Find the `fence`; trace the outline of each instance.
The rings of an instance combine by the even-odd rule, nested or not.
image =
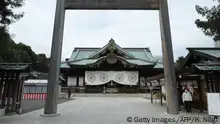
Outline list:
[[[26,100],[45,100],[46,98],[46,93],[23,93],[23,99]]]
[[[41,84],[42,80],[31,80],[27,83],[26,81],[25,83],[23,93],[23,100],[45,100],[46,98],[46,93],[47,87],[46,83],[42,83]]]

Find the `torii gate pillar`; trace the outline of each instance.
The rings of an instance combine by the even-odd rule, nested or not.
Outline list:
[[[176,81],[176,76],[175,72],[173,55],[172,42],[171,36],[170,25],[168,9],[168,5],[167,0],[160,0],[160,10],[159,8],[160,24],[161,35],[162,47],[163,56],[164,74],[165,82],[166,96],[167,112],[168,114],[172,114],[174,115],[179,114],[179,105]]]

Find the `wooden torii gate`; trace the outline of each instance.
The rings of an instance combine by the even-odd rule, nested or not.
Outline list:
[[[60,114],[57,111],[57,92],[59,79],[61,54],[62,50],[63,34],[64,24],[65,10],[70,9],[86,10],[84,9],[92,10],[159,10],[159,17],[161,33],[162,48],[163,54],[163,59],[165,79],[166,94],[167,108],[167,114],[179,114],[178,99],[176,86],[176,82],[174,66],[172,43],[171,37],[169,17],[167,0],[57,0],[55,16],[53,36],[52,42],[51,53],[50,63],[49,74],[47,89],[47,95],[45,107],[43,116],[55,116]]]

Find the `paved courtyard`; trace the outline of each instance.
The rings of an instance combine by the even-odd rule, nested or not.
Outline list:
[[[164,122],[152,122],[153,118],[157,118],[161,119],[165,118],[176,119],[175,121],[180,121],[182,116],[187,117],[199,117],[200,123],[197,121],[198,124],[211,124],[211,122],[202,122],[202,117],[208,117],[204,114],[196,113],[188,114],[183,112],[176,116],[167,115],[165,112],[166,108],[159,105],[161,104],[151,104],[150,101],[141,97],[76,97],[76,99],[68,102],[63,103],[58,106],[58,110],[61,115],[56,117],[41,117],[38,115],[43,113],[43,109],[21,115],[6,116],[6,117],[0,119],[0,124],[149,124],[164,124]],[[188,124],[191,122],[178,122],[178,124]],[[193,123],[196,124],[196,118]],[[140,122],[134,122],[138,120]],[[172,124],[169,121],[168,124]],[[192,123],[192,118],[191,121]]]
[[[21,113],[25,113],[29,112],[43,108],[44,108],[45,102],[45,100],[23,100],[22,103],[23,112]],[[58,100],[58,104],[64,103],[65,102],[70,101],[70,99],[61,98],[59,99]]]

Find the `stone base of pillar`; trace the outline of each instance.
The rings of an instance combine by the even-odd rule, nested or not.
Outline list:
[[[60,115],[60,113],[57,113],[53,114],[40,114],[41,117],[55,117]]]

